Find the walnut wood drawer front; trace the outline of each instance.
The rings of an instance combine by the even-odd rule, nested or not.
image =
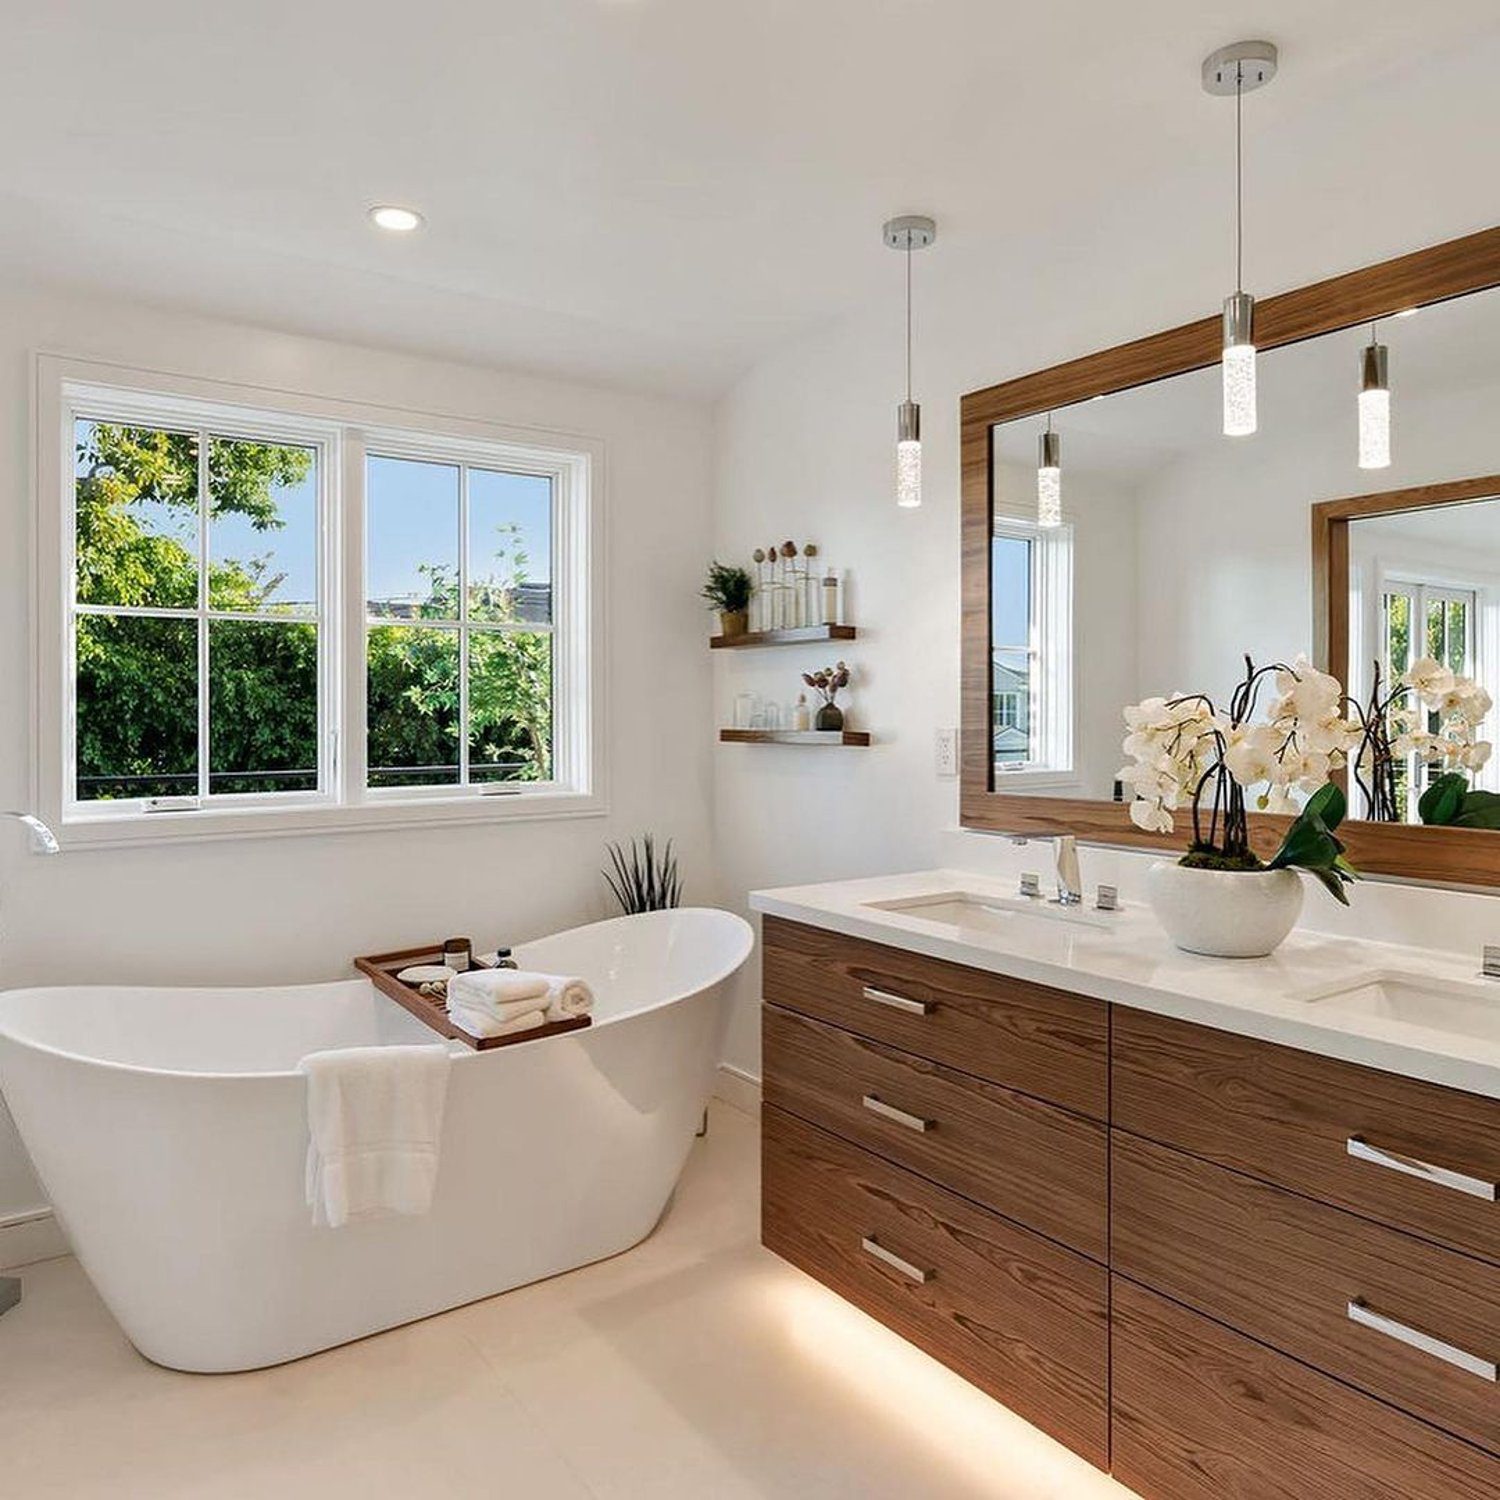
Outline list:
[[[1500,1264],[1500,1102],[1275,1045],[1117,1006],[1112,1041],[1112,1124]]]
[[[1107,1272],[1097,1265],[773,1107],[763,1111],[763,1241],[769,1247],[1097,1465],[1107,1465]]]
[[[1500,1459],[1117,1276],[1112,1295],[1112,1471],[1118,1480],[1148,1500],[1493,1500],[1500,1491]]]
[[[1067,1107],[1097,1119],[1106,1119],[1108,1093],[1108,1015],[1102,1002],[769,917],[763,922],[763,991],[765,1000]]]
[[[1107,1245],[1107,1132],[1104,1126],[1031,1097],[775,1006],[763,1009],[765,1100],[1103,1262]]]
[[[1500,1358],[1500,1268],[1119,1131],[1112,1136],[1111,1268],[1485,1447],[1500,1453],[1500,1391],[1493,1362]]]

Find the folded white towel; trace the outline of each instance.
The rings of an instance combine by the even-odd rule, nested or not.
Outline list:
[[[449,1015],[454,1024],[470,1035],[485,1039],[526,1031],[539,1027],[548,1019],[544,1004],[532,1002],[530,1008],[507,1019],[498,1019],[491,1010],[462,1006],[449,1008]]]
[[[421,1215],[429,1211],[438,1169],[442,1124],[451,1059],[446,1045],[430,1045],[350,1048],[310,1053],[297,1066],[306,1077],[309,1138],[305,1178],[306,1197],[315,1224],[338,1228],[353,1219],[391,1214]]]
[[[448,982],[448,999],[450,1007],[457,1003],[478,1009],[490,1009],[545,998],[549,987],[547,977],[503,969],[487,969],[456,975]]]
[[[594,995],[589,985],[580,977],[560,976],[543,976],[548,979],[547,1000],[547,1014],[550,1021],[571,1019],[590,1014],[594,1005]]]

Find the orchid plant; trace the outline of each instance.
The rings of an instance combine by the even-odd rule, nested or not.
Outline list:
[[[1329,777],[1344,766],[1363,737],[1363,724],[1344,717],[1342,685],[1300,655],[1294,663],[1257,667],[1247,655],[1244,676],[1223,711],[1204,693],[1150,698],[1125,710],[1127,764],[1118,775],[1135,795],[1129,813],[1136,826],[1153,834],[1174,832],[1176,811],[1190,808],[1194,836],[1184,866],[1247,872],[1296,866],[1312,872],[1342,902],[1348,903],[1342,887],[1355,876],[1333,831],[1345,816],[1345,796]],[[1253,793],[1258,810],[1297,814],[1282,847],[1267,865],[1255,855],[1249,840],[1247,795]],[[1260,698],[1268,680],[1276,690],[1263,721],[1255,723]],[[1297,793],[1307,795],[1299,811]]]
[[[1363,731],[1351,771],[1365,798],[1369,818],[1380,821],[1400,821],[1396,766],[1411,759],[1443,773],[1434,777],[1419,801],[1419,813],[1424,823],[1500,829],[1500,794],[1471,790],[1469,777],[1490,762],[1493,744],[1478,737],[1481,726],[1494,706],[1490,692],[1470,678],[1458,675],[1432,657],[1422,657],[1389,689],[1376,663],[1371,696],[1365,705],[1355,707]]]

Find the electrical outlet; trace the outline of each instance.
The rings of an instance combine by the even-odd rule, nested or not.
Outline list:
[[[940,778],[955,778],[958,773],[958,730],[954,728],[941,728],[935,732],[935,765],[936,775]]]

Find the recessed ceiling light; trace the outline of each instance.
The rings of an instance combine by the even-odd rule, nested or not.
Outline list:
[[[409,208],[393,205],[374,205],[368,211],[370,220],[378,227],[389,232],[406,233],[414,231],[422,227],[424,220],[421,214]]]
[[[1408,318],[1416,315],[1420,309],[1414,306],[1399,311],[1395,316],[1402,318]]]

